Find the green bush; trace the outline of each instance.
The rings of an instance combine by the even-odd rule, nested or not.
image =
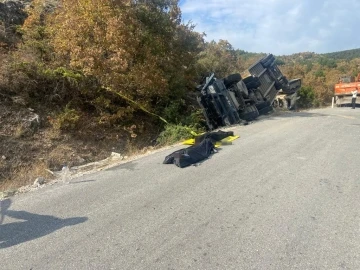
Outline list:
[[[313,74],[317,77],[325,77],[325,75],[324,71],[320,69],[320,70],[317,71]]]
[[[52,124],[55,129],[62,130],[72,130],[76,128],[79,122],[80,118],[80,113],[74,109],[70,109],[67,105],[63,112],[57,115],[53,121],[52,120]]]
[[[285,61],[279,58],[276,58],[275,63],[276,64],[279,66],[285,65],[286,64]]]
[[[183,117],[182,113],[181,113],[184,106],[184,104],[183,100],[178,101],[174,102],[173,102],[166,107],[164,109],[162,115],[166,120],[172,123],[178,123],[180,122],[182,117]]]
[[[193,136],[190,131],[198,132],[198,130],[193,130],[193,127],[186,126],[180,125],[169,124],[165,126],[165,128],[160,134],[157,139],[157,143],[161,145],[166,145],[175,143],[180,141],[184,139],[187,139],[193,137]]]
[[[322,57],[318,61],[320,65],[330,68],[336,68],[337,66],[337,64],[335,60],[333,59]]]
[[[316,102],[315,97],[315,92],[313,88],[309,86],[304,86],[299,90],[298,95],[300,98],[298,101],[298,106],[301,108],[309,108],[314,106]]]

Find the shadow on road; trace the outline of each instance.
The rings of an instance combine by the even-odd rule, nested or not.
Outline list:
[[[67,218],[63,219],[48,215],[43,215],[35,214],[24,211],[19,211],[9,210],[11,203],[11,199],[0,201],[0,249],[10,247],[45,236],[62,228],[79,224],[87,221],[88,217],[81,217]],[[6,216],[16,219],[23,220],[23,221],[2,224]]]

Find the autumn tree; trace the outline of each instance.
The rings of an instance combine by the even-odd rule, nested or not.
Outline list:
[[[26,53],[29,57],[28,61],[34,60],[38,60],[42,62],[51,60],[51,55],[52,51],[49,42],[49,37],[47,31],[45,18],[46,16],[46,0],[33,0],[31,7],[28,10],[28,16],[19,31],[22,35],[22,43],[19,48],[19,52],[23,57]]]
[[[239,72],[238,63],[238,58],[236,53],[234,49],[230,43],[226,40],[219,40],[219,42],[212,41],[207,43],[204,50],[200,53],[198,63],[198,70],[200,74],[204,75],[208,73],[213,72],[219,77],[224,77],[230,74],[235,72]]]
[[[174,98],[181,98],[192,69],[202,41],[201,35],[193,31],[192,25],[181,25],[181,15],[177,0],[140,1],[121,0],[116,1],[106,0],[80,0],[75,2],[68,0],[62,0],[60,8],[52,20],[52,30],[53,44],[60,64],[97,79],[104,89],[123,98],[127,101],[134,101],[139,107],[149,111],[159,110],[159,104],[165,107],[163,100],[168,100],[175,93],[181,93]],[[120,117],[134,110],[134,106],[128,106],[117,107],[117,111],[112,112]],[[112,103],[109,99],[103,99],[104,103]]]

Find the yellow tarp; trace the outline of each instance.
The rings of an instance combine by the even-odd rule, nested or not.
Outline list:
[[[241,136],[235,135],[237,136],[229,136],[223,139],[222,140],[215,143],[215,147],[218,147],[222,145],[232,144],[232,140],[233,141],[239,138]],[[194,145],[195,141],[195,138],[190,138],[192,139],[188,139],[183,142],[182,143],[182,144],[187,145]]]

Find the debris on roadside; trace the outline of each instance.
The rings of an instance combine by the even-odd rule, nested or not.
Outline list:
[[[46,183],[46,179],[43,177],[37,177],[39,178],[35,178],[37,179],[35,180],[33,185],[36,186],[40,187],[41,186],[45,184]]]
[[[5,199],[9,197],[14,196],[16,194],[16,190],[12,189],[7,190],[2,192],[0,192],[0,200]]]
[[[165,157],[163,164],[174,164],[179,167],[182,168],[197,164],[210,157],[212,154],[217,152],[216,148],[224,144],[228,144],[240,137],[234,135],[233,131],[226,132],[219,130],[219,131],[200,134],[191,139],[186,140],[183,144],[193,145],[190,147],[178,150],[169,155]]]
[[[211,154],[215,153],[215,146],[211,139],[205,139],[200,143],[196,145],[191,146],[187,148],[176,151],[169,155],[165,157],[163,164],[174,164],[181,168],[187,167],[198,163],[210,157]]]

